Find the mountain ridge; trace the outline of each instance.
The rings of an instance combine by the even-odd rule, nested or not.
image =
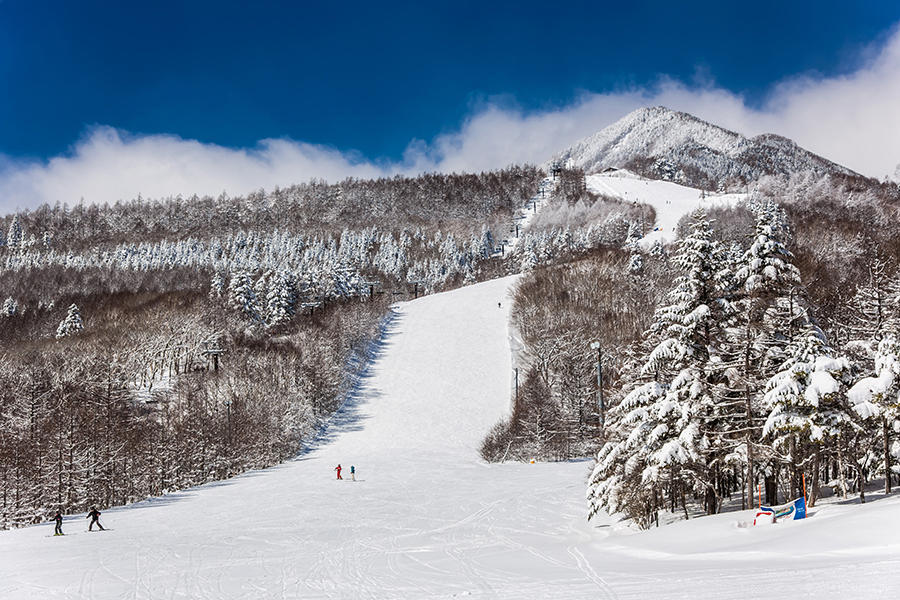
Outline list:
[[[554,156],[550,163],[584,170],[588,175],[612,168],[625,168],[649,178],[671,181],[708,190],[734,189],[756,180],[765,175],[784,175],[807,171],[820,175],[864,177],[850,169],[804,149],[794,141],[778,134],[764,133],[750,138],[687,113],[660,106],[637,109],[609,126],[585,138]]]

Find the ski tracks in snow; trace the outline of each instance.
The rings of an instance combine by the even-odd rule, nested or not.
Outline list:
[[[834,596],[836,589],[856,598],[898,583],[896,562],[885,545],[885,557],[878,556],[870,541],[898,521],[895,499],[871,504],[872,517],[841,530],[841,546],[867,550],[857,555],[829,554],[838,520],[812,519],[795,529],[744,531],[736,541],[729,519],[712,517],[633,536],[602,533],[585,522],[584,483],[588,463],[485,465],[477,456],[477,445],[492,425],[509,413],[511,374],[507,323],[511,277],[399,304],[374,362],[361,378],[353,399],[311,451],[279,467],[108,512],[116,531],[68,540],[47,540],[52,524],[0,533],[0,576],[2,600],[91,600],[102,598],[144,600],[371,599],[468,597],[482,599],[645,599]],[[365,482],[335,482],[333,467],[355,464]],[[771,577],[771,559],[757,550],[778,547],[778,577]],[[797,545],[813,533],[804,557],[794,558]]]

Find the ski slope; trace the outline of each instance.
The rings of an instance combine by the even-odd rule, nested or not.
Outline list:
[[[808,520],[752,529],[736,528],[735,521],[753,519],[750,511],[698,519],[639,534],[613,527],[606,518],[585,522],[584,482],[591,463],[486,465],[478,459],[477,449],[484,433],[508,411],[511,377],[506,297],[511,277],[399,304],[386,327],[377,356],[356,392],[317,446],[284,465],[103,513],[101,520],[112,531],[87,534],[84,513],[65,521],[66,537],[53,538],[51,524],[0,533],[0,599],[237,599],[328,598],[634,599],[887,597],[900,590],[900,496],[863,505],[829,505]],[[336,481],[332,468],[357,466],[359,482]]]
[[[672,243],[676,237],[677,224],[681,218],[699,208],[734,205],[746,199],[747,194],[730,194],[706,195],[701,199],[701,190],[680,185],[673,182],[645,179],[624,169],[607,174],[590,175],[586,177],[586,184],[590,191],[619,198],[625,201],[649,204],[656,210],[656,221],[641,241],[643,248],[648,249],[658,240],[664,244]]]

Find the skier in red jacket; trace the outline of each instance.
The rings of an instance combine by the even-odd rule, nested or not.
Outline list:
[[[338,480],[342,480],[341,474],[342,468],[340,464],[338,464],[338,465],[335,469],[335,470],[337,473],[337,478]]]

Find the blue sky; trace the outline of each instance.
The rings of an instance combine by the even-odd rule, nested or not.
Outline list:
[[[375,169],[397,164],[439,167],[445,144],[466,145],[460,138],[472,123],[492,111],[521,120],[576,109],[597,95],[613,99],[612,104],[585,121],[580,138],[642,102],[621,99],[635,93],[648,103],[669,98],[659,90],[674,84],[695,95],[714,90],[757,116],[773,108],[786,82],[838,80],[869,68],[896,36],[900,2],[810,2],[570,2],[554,7],[542,2],[213,2],[127,2],[0,0],[0,167],[8,181],[13,164],[21,181],[23,164],[31,168],[79,155],[94,137],[127,145],[146,138],[193,142],[255,153],[271,151],[265,140],[294,140],[326,153],[336,150],[348,165],[364,161]],[[429,160],[410,159],[411,150],[427,156]],[[459,166],[479,165],[477,161],[460,161]],[[549,142],[546,153],[560,149]]]
[[[601,91],[653,82],[661,73],[690,82],[699,73],[757,103],[781,77],[812,70],[828,75],[853,68],[858,50],[884,33],[900,16],[900,2],[855,3],[822,1],[811,4],[776,2],[700,2],[687,9],[681,2],[569,2],[552,9],[544,2],[221,2],[119,2],[8,0],[0,5],[0,52],[5,93],[0,96],[0,150],[10,155],[48,157],[64,151],[90,124],[103,124],[141,133],[168,133],[229,146],[246,146],[266,137],[285,137],[361,151],[365,156],[399,158],[411,138],[427,139],[458,124],[478,101],[499,97],[530,110],[568,103],[582,90]]]

